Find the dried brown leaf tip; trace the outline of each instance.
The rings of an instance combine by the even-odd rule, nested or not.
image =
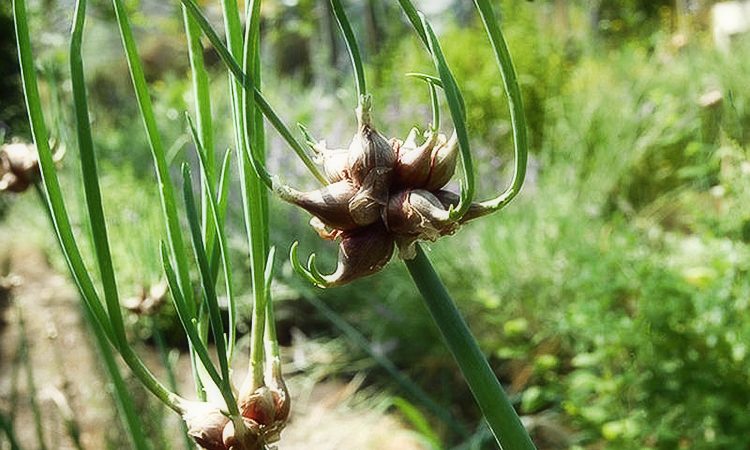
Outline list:
[[[296,270],[321,287],[341,285],[376,272],[385,267],[397,247],[401,258],[409,259],[415,256],[415,244],[421,240],[434,241],[440,237],[453,233],[466,221],[483,215],[483,207],[476,203],[463,218],[456,220],[451,218],[450,210],[458,204],[458,196],[442,190],[455,173],[459,152],[455,133],[449,138],[434,129],[421,136],[417,129],[412,129],[405,140],[387,139],[372,124],[370,99],[365,97],[356,110],[358,128],[348,149],[328,149],[324,141],[314,141],[304,129],[310,145],[330,184],[311,192],[301,192],[278,183],[273,188],[283,199],[304,209],[314,216],[310,223],[322,238],[339,240],[339,255],[337,269],[330,275],[322,275],[316,267],[314,255],[309,259],[307,269],[298,262],[296,244],[292,249],[292,261]]]

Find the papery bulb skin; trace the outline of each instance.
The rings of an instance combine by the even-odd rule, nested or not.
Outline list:
[[[370,172],[364,180],[359,190],[351,200],[349,204],[349,211],[355,223],[360,226],[365,226],[373,224],[380,219],[381,213],[381,209],[387,204],[392,170],[385,168],[377,168],[370,171]]]
[[[8,166],[9,170],[17,174],[27,173],[38,170],[38,156],[34,147],[30,144],[16,143],[12,143],[3,146],[0,150],[0,159],[6,161]]]
[[[455,132],[448,141],[445,141],[445,137],[441,135],[441,138],[437,146],[432,149],[430,174],[423,186],[425,190],[434,191],[440,189],[448,183],[455,173],[459,152],[457,136]]]
[[[3,172],[0,168],[0,192],[6,192],[20,193],[26,191],[30,187],[31,183],[23,178],[20,178],[11,172]]]
[[[400,236],[411,236],[421,239],[434,241],[442,234],[444,230],[452,226],[447,210],[437,197],[428,191],[420,189],[404,190],[392,196],[384,213],[384,220],[389,231]]]
[[[276,414],[276,409],[272,391],[268,387],[264,386],[257,389],[247,397],[239,401],[239,405],[240,411],[243,417],[249,419],[262,426],[269,426],[274,422]]]
[[[229,421],[224,428],[222,436],[224,448],[227,450],[265,450],[264,440],[260,438],[261,434],[261,429],[260,425],[249,419],[243,418],[245,429],[241,436],[237,432],[234,423]]]
[[[183,419],[187,426],[189,435],[198,445],[207,450],[228,450],[224,443],[223,434],[225,426],[229,423],[229,419],[222,413],[219,407],[210,403],[202,402],[189,402],[187,405],[183,414]]]
[[[372,126],[371,113],[371,98],[367,96],[362,96],[356,111],[358,123],[358,131],[355,135],[349,148],[348,162],[350,179],[357,185],[361,185],[372,170],[377,169],[392,169],[396,159],[394,150],[389,142]]]
[[[338,265],[334,274],[325,277],[328,284],[332,286],[341,285],[374,273],[382,269],[392,257],[394,246],[394,239],[380,222],[373,225],[342,234],[342,240],[340,244]]]
[[[280,377],[275,384],[276,384],[272,391],[276,414],[274,418],[276,422],[286,423],[289,418],[291,410],[291,397],[284,381]]]
[[[349,209],[349,203],[360,189],[347,180],[343,180],[314,191],[306,192],[301,192],[285,186],[276,186],[276,191],[281,198],[306,210],[318,218],[325,225],[338,230],[354,230],[358,225],[353,218]]]
[[[322,141],[315,146],[315,150],[317,154],[316,158],[316,162],[323,165],[324,171],[326,178],[331,184],[349,178],[348,162],[349,156],[349,149],[329,149],[325,148],[325,142]]]
[[[417,188],[425,185],[430,177],[431,168],[433,159],[433,150],[438,140],[438,136],[432,132],[424,144],[417,147],[411,145],[406,142],[398,148],[397,159],[394,165],[394,185],[404,187],[413,187]]]
[[[349,149],[348,161],[349,171],[352,181],[356,184],[361,185],[372,170],[377,169],[392,169],[396,159],[395,153],[390,143],[382,135],[369,125],[364,125],[354,137]]]

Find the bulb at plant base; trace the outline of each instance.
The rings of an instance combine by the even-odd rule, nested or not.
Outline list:
[[[218,406],[211,403],[203,402],[188,402],[183,413],[183,417],[188,429],[188,434],[198,445],[207,450],[227,450],[224,441],[223,435],[225,426],[229,423],[229,418],[223,414]]]

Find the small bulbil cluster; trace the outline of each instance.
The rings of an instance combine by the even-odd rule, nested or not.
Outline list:
[[[189,402],[184,409],[183,419],[187,425],[189,434],[199,446],[207,450],[264,450],[267,445],[278,441],[282,430],[286,425],[290,412],[290,401],[289,394],[282,380],[269,386],[261,386],[247,393],[241,393],[238,405],[243,426],[239,430],[219,404],[210,402]]]
[[[415,256],[415,243],[421,240],[434,241],[440,237],[454,233],[463,222],[481,215],[481,206],[475,203],[464,217],[457,221],[451,218],[450,210],[459,203],[459,196],[444,189],[455,172],[459,151],[455,133],[449,138],[435,130],[426,131],[421,143],[416,129],[412,129],[406,140],[387,139],[372,126],[369,99],[365,97],[357,109],[358,129],[348,149],[328,149],[324,142],[310,142],[330,184],[311,192],[301,192],[284,185],[277,185],[273,188],[283,199],[300,207],[314,215],[311,224],[324,239],[340,239],[339,259],[336,271],[332,275],[320,276],[319,284],[329,286],[344,284],[358,278],[372,274],[383,268],[391,258],[397,246],[401,258],[410,259]]]

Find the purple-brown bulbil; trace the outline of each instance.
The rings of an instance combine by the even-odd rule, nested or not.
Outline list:
[[[282,185],[274,186],[274,190],[285,200],[299,206],[314,215],[311,224],[324,239],[340,239],[338,265],[332,275],[313,274],[317,284],[328,286],[344,284],[382,269],[392,257],[394,247],[398,247],[400,257],[408,259],[415,257],[415,243],[421,240],[434,241],[443,236],[454,233],[463,222],[482,215],[481,206],[475,203],[461,220],[451,219],[450,209],[458,204],[458,195],[442,190],[455,172],[458,156],[457,138],[455,133],[449,138],[433,129],[427,132],[422,143],[418,142],[418,130],[412,129],[405,141],[394,139],[388,140],[376,130],[372,124],[369,99],[364,99],[357,109],[358,129],[347,150],[328,150],[323,141],[311,145],[317,156],[316,161],[323,165],[326,177],[332,184],[311,192],[300,192]]]

